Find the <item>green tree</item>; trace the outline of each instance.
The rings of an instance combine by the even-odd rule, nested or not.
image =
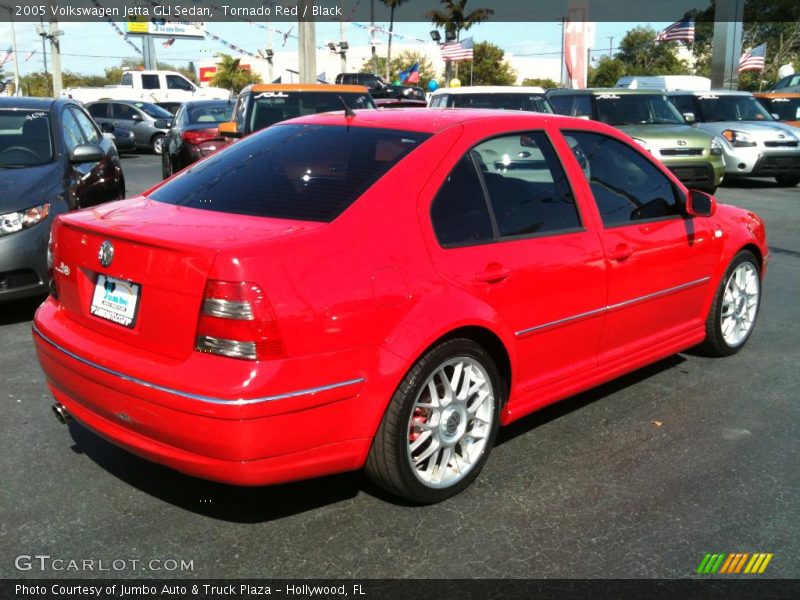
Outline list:
[[[391,65],[391,56],[393,37],[394,15],[395,9],[408,1],[409,0],[381,0],[383,4],[390,8],[390,18],[389,37],[387,47],[387,54],[386,61],[384,61],[384,65]],[[391,75],[388,69],[385,71],[386,75],[386,79],[390,79]]]
[[[499,47],[488,42],[474,43],[471,75],[472,85],[513,85],[516,81],[516,72],[504,58],[504,51]],[[464,83],[468,83],[465,66]]]
[[[627,68],[625,63],[618,58],[610,58],[604,55],[597,64],[597,66],[590,66],[588,72],[588,87],[613,87],[620,78],[627,74]]]
[[[651,27],[638,26],[628,31],[620,43],[619,52],[614,56],[625,65],[627,75],[662,75],[686,73],[688,69],[687,65],[675,55],[679,42],[655,42],[657,32]]]
[[[414,63],[418,63],[420,76],[418,85],[426,89],[429,82],[436,79],[436,73],[430,61],[424,53],[420,52],[414,52],[406,50],[401,53],[391,61],[388,71],[390,81],[394,81],[398,79],[399,73],[411,67]],[[359,70],[363,73],[372,73],[372,57],[366,59]],[[386,57],[378,57],[379,68],[379,72],[386,72]]]
[[[494,14],[494,10],[486,8],[478,8],[466,13],[466,5],[469,0],[440,0],[444,7],[444,9],[428,11],[423,15],[438,29],[442,29],[447,33],[455,34],[455,38],[459,41],[461,32],[469,30],[473,25],[487,21],[490,16]]]
[[[220,59],[217,65],[217,71],[212,80],[212,86],[219,87],[237,93],[247,85],[255,83],[261,83],[261,77],[247,69],[240,68],[240,59],[221,53],[219,55]]]
[[[554,80],[550,78],[524,78],[520,85],[525,86],[537,86],[546,89],[556,88],[560,87],[560,84]]]

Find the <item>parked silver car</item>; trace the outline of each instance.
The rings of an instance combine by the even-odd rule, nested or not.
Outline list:
[[[102,100],[86,104],[87,109],[96,122],[101,126],[106,122],[116,127],[122,127],[133,131],[136,139],[136,147],[140,149],[150,149],[157,154],[162,154],[164,137],[172,123],[173,115],[166,110],[152,103],[141,101]]]
[[[715,134],[721,139],[725,164],[726,177],[747,176],[774,177],[780,185],[794,186],[800,183],[800,130],[778,122],[749,92],[725,91],[679,91],[668,93],[668,97],[689,122],[694,122],[695,126]]]

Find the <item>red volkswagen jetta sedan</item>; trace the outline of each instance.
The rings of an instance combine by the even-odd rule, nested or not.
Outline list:
[[[740,350],[754,328],[768,253],[763,222],[754,214],[687,190],[674,176],[622,132],[598,123],[550,115],[440,109],[400,109],[309,116],[274,126],[200,162],[138,197],[59,217],[51,241],[53,293],[36,314],[33,335],[60,420],[71,418],[136,454],[195,476],[242,485],[262,485],[363,468],[387,490],[419,502],[437,502],[469,486],[485,463],[500,427],[555,401],[697,344],[719,356]]]

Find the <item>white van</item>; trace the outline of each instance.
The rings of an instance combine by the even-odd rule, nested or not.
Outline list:
[[[666,75],[662,76],[626,76],[619,79],[614,87],[620,88],[639,89],[679,90],[698,91],[707,91],[711,89],[711,80],[705,77],[686,75]]]

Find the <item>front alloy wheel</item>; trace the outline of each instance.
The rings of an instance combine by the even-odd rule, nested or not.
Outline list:
[[[702,347],[710,354],[717,356],[726,356],[736,353],[743,347],[753,330],[760,305],[761,280],[758,260],[751,251],[743,250],[734,258],[721,281],[706,323],[706,339]]]
[[[499,427],[499,413],[506,391],[494,362],[484,348],[472,340],[458,338],[443,342],[426,353],[409,371],[393,396],[376,435],[365,467],[367,472],[376,483],[393,493],[419,503],[433,503],[441,501],[463,490],[475,480],[489,455]]]

